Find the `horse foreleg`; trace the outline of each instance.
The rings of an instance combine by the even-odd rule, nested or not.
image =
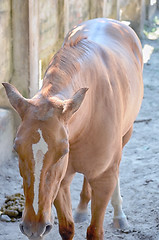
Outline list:
[[[61,183],[61,185],[59,191],[55,200],[54,203],[56,209],[59,222],[59,231],[61,236],[63,240],[72,240],[74,235],[74,223],[72,215],[72,209],[70,191],[70,183],[73,177],[73,175],[69,180],[64,179]]]
[[[119,229],[123,229],[129,226],[128,225],[128,224],[126,216],[123,211],[122,208],[122,198],[120,192],[120,183],[119,178],[116,185],[116,187],[113,194],[111,199],[111,203],[114,209],[114,213],[113,222],[114,227]]]
[[[80,194],[80,201],[74,215],[74,221],[77,222],[82,222],[88,219],[88,213],[87,206],[90,200],[91,196],[91,188],[86,178],[84,177],[83,181],[83,185],[82,190]]]
[[[118,175],[118,172],[109,169],[109,172],[105,173],[104,173],[97,179],[91,180],[90,184],[92,189],[91,206],[91,212],[92,214],[91,223],[87,230],[87,240],[104,240],[103,224],[106,208],[110,199],[115,188]]]

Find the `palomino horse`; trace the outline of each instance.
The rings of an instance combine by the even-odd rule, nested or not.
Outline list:
[[[20,226],[21,231],[30,239],[40,239],[52,229],[51,216],[51,206],[53,202],[56,208],[59,222],[59,231],[62,239],[73,240],[74,232],[74,223],[71,210],[70,189],[71,180],[77,171],[85,176],[79,204],[75,216],[75,221],[85,220],[89,200],[91,199],[91,223],[87,230],[87,240],[103,240],[103,222],[106,208],[111,196],[114,209],[114,225],[120,228],[126,226],[127,222],[126,217],[122,209],[122,203],[118,178],[122,149],[130,138],[134,121],[139,111],[143,96],[142,70],[143,66],[141,45],[139,39],[131,28],[115,20],[95,19],[83,23],[72,29],[66,37],[63,46],[53,58],[45,74],[42,88],[38,92],[32,99],[25,99],[11,84],[3,83],[11,104],[19,114],[22,120],[15,141],[14,147],[19,156],[19,163],[20,173],[23,178],[23,183],[25,198],[25,209],[23,215],[23,221]]]

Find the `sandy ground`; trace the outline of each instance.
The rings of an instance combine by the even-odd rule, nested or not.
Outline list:
[[[109,203],[105,217],[104,227],[105,235],[104,239],[117,240],[119,239],[132,240],[140,239],[145,240],[159,240],[159,39],[151,40],[146,38],[142,40],[143,48],[146,44],[146,54],[149,48],[152,52],[149,60],[144,67],[144,80],[145,92],[142,107],[136,123],[134,125],[134,129],[132,137],[130,141],[124,149],[120,170],[121,182],[121,191],[123,198],[123,207],[128,219],[130,227],[127,231],[114,230],[112,226],[112,221],[113,213],[111,205]],[[18,159],[15,157],[1,166],[0,175],[0,207],[5,199],[5,194],[13,194],[17,192],[22,192],[22,180],[19,175],[18,164]],[[18,226],[19,222],[12,223],[10,222],[0,222],[0,240],[22,240],[27,238],[21,234]],[[82,176],[78,173],[74,179],[71,187],[72,199],[72,207],[74,211],[78,203],[82,180]],[[85,239],[86,231],[90,221],[83,222],[85,223],[75,225],[75,240],[81,240]],[[58,225],[57,220],[50,234],[46,238],[46,240],[59,240],[61,239],[58,232]],[[156,33],[149,37],[155,38],[159,37],[159,25]],[[152,29],[151,24],[147,28]]]

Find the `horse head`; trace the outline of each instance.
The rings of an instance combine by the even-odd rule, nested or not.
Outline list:
[[[24,98],[11,84],[3,83],[8,97],[11,104],[21,117],[22,121],[17,133],[14,143],[14,148],[19,157],[19,167],[20,173],[23,179],[23,186],[25,198],[25,207],[22,218],[22,222],[20,226],[21,231],[30,239],[41,239],[50,231],[52,227],[51,206],[55,199],[61,182],[65,175],[67,169],[69,152],[69,139],[67,125],[68,121],[75,111],[76,112],[80,106],[84,98],[87,89],[85,88],[80,89],[72,98],[65,100],[61,100],[55,97],[49,97],[43,96],[40,92],[31,99]]]

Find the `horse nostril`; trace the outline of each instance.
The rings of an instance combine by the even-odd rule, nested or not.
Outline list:
[[[49,223],[49,224],[46,225],[45,231],[43,235],[44,235],[48,234],[51,230],[53,226],[53,225]]]
[[[32,235],[32,233],[28,227],[27,226],[26,227],[24,223],[20,223],[19,226],[20,229],[22,233],[28,237],[31,237]]]
[[[19,224],[19,227],[22,233],[25,235],[23,224],[21,224],[23,223]]]

